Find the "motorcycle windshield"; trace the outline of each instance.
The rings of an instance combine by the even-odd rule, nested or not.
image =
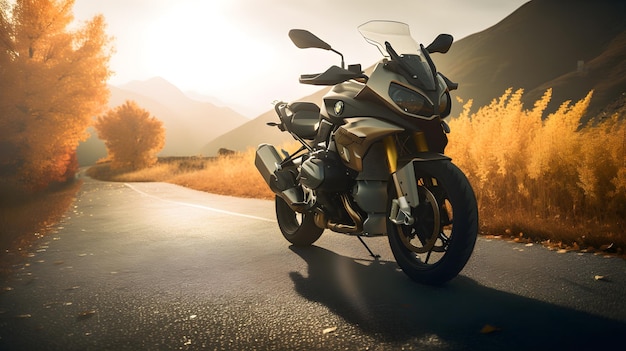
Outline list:
[[[385,42],[389,42],[394,50],[400,55],[420,55],[420,48],[416,41],[411,37],[408,24],[392,21],[370,21],[358,27],[359,31],[366,41],[376,46],[383,56],[390,57],[386,49]]]

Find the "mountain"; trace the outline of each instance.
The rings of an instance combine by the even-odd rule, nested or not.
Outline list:
[[[166,139],[166,145],[161,153],[165,155],[195,155],[199,153],[201,148],[207,141],[225,133],[250,120],[227,107],[220,107],[210,103],[191,99],[175,86],[161,78],[153,78],[146,81],[134,81],[116,88],[112,88],[109,103],[110,107],[122,105],[128,98],[134,100],[143,108],[148,110],[157,118],[163,121],[167,132]]]
[[[145,81],[134,81],[118,87],[114,86],[108,86],[111,92],[108,107],[113,108],[121,105],[128,100],[133,100],[142,108],[149,111],[152,115],[163,122],[166,130],[166,143],[160,155],[171,156],[197,155],[201,153],[201,148],[207,142],[250,120],[227,107],[219,107],[207,102],[198,101],[190,98],[172,84],[161,78],[153,78]],[[103,145],[97,138],[97,133],[91,131],[92,137],[78,148],[79,164],[84,165],[91,164],[100,158],[106,155]]]
[[[492,27],[455,42],[447,55],[434,54],[433,58],[439,71],[452,80],[459,83],[459,90],[454,93],[464,99],[474,99],[474,107],[483,106],[502,95],[507,88],[524,89],[524,102],[528,109],[549,88],[553,88],[551,104],[547,108],[548,113],[555,110],[566,100],[578,101],[593,89],[594,93],[588,115],[592,116],[620,97],[626,90],[626,3],[621,0],[532,0]]]
[[[193,91],[185,91],[185,96],[186,95],[192,99],[203,102],[207,102],[220,107],[228,107],[233,110],[249,119],[257,115],[256,108],[250,106],[244,103],[235,104],[231,102],[227,103],[217,98]]]

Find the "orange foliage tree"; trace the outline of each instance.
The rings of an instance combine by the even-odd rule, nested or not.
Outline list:
[[[163,148],[165,140],[165,130],[161,121],[150,115],[148,111],[142,109],[133,101],[127,101],[122,105],[109,111],[104,115],[99,117],[94,125],[100,138],[104,140],[111,163],[111,168],[124,169],[140,169],[153,165],[157,160],[156,154]]]
[[[73,20],[72,10],[75,0],[20,0],[12,1],[0,0],[0,172],[2,187],[33,191],[43,189],[56,182],[62,182],[73,177],[77,169],[76,150],[79,143],[87,138],[86,128],[90,125],[93,116],[103,112],[110,94],[106,83],[111,73],[107,67],[112,50],[109,45],[110,40],[106,35],[104,17],[97,16],[73,30],[67,29]]]

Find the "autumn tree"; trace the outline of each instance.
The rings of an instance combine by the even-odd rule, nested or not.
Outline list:
[[[161,121],[154,117],[147,111],[141,108],[133,101],[126,101],[124,104],[108,111],[105,115],[99,117],[94,125],[100,138],[104,140],[111,163],[112,168],[139,169],[153,165],[157,159],[156,155],[163,148],[165,139],[165,130]]]
[[[73,19],[72,9],[75,0],[0,0],[0,173],[3,187],[14,187],[31,191],[45,188],[52,183],[61,182],[73,176],[77,168],[75,152],[79,142],[87,138],[86,128],[90,125],[93,116],[102,113],[108,100],[109,92],[106,82],[111,74],[107,66],[112,50],[109,45],[110,40],[106,35],[104,18],[100,15],[70,30]]]

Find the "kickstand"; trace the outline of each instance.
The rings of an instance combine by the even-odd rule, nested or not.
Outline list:
[[[377,260],[378,259],[380,258],[380,255],[374,254],[365,242],[361,237],[362,236],[357,236],[357,237],[359,240],[364,246],[372,257]]]

